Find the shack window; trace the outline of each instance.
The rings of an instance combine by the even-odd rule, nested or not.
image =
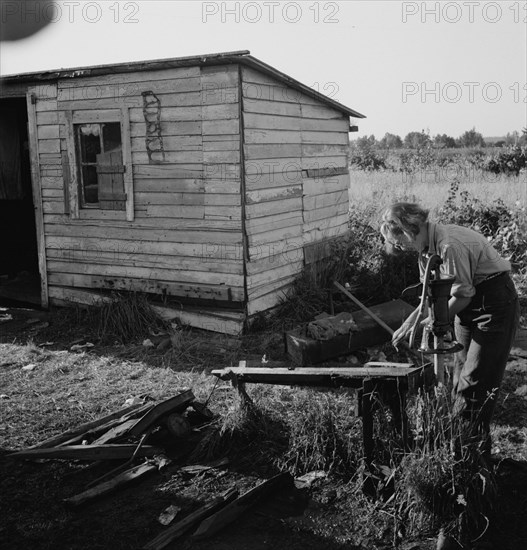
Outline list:
[[[80,195],[80,203],[83,208],[98,207],[106,209],[124,210],[126,198],[124,189],[121,129],[119,122],[111,122],[107,123],[90,123],[78,124],[74,125],[77,149],[79,173]]]
[[[119,109],[95,110],[69,110],[59,111],[59,121],[61,136],[63,138],[62,165],[65,187],[64,191],[65,211],[73,219],[127,220],[131,222],[134,218],[134,197],[129,108],[123,107]]]

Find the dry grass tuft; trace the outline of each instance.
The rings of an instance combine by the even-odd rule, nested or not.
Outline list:
[[[361,422],[354,415],[353,399],[348,392],[336,390],[322,393],[312,390],[304,390],[291,393],[286,406],[281,403],[283,408],[282,412],[287,420],[289,431],[289,440],[287,450],[278,462],[281,467],[297,475],[314,470],[322,470],[349,478],[357,471],[362,455]]]
[[[276,458],[284,452],[287,446],[287,431],[282,421],[266,407],[256,406],[238,395],[233,400],[227,410],[212,426],[193,452],[191,459],[198,461],[202,460],[209,461],[227,456],[242,469],[257,470],[273,470]]]
[[[273,467],[298,475],[314,470],[322,470],[349,478],[357,471],[362,455],[361,423],[353,414],[353,399],[347,391],[320,392],[312,390],[279,386],[251,386],[250,394],[254,402],[248,403],[238,396],[231,403],[224,415],[220,418],[195,451],[194,459],[211,460],[227,455],[234,461],[243,463],[254,468]]]
[[[125,292],[121,293],[114,293],[112,301],[103,305],[92,312],[96,319],[98,337],[104,342],[117,341],[121,343],[128,343],[138,339],[143,338],[151,332],[166,328],[165,324],[157,315],[149,304],[146,295],[134,292]]]

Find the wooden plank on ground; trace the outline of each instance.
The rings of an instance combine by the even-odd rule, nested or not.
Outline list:
[[[238,490],[233,488],[206,504],[177,523],[169,527],[155,538],[143,546],[143,550],[161,550],[173,541],[182,535],[198,523],[226,505],[238,496]]]
[[[97,445],[113,442],[117,440],[127,434],[132,426],[135,425],[136,421],[135,419],[130,419],[113,427],[92,442],[92,444]]]
[[[195,397],[191,390],[187,390],[179,394],[156,405],[149,411],[131,427],[129,432],[131,436],[139,436],[145,432],[156,422],[162,417],[170,413],[184,410],[195,398]]]
[[[66,446],[80,444],[85,440],[91,442],[91,439],[100,435],[131,420],[135,424],[137,417],[142,416],[151,409],[155,405],[152,403],[146,403],[130,413],[115,419],[113,419],[102,425],[75,436],[68,440],[62,442],[59,446]],[[100,442],[97,444],[101,444],[104,442]],[[107,444],[110,441],[106,441]]]
[[[236,311],[232,313],[225,309],[221,310],[218,309],[212,312],[204,309],[173,309],[161,306],[152,305],[153,308],[160,317],[166,321],[172,321],[177,319],[182,325],[188,325],[210,331],[237,336],[242,332],[245,316],[243,312]]]
[[[96,498],[103,496],[126,484],[139,479],[152,472],[157,470],[157,465],[152,463],[146,463],[129,469],[110,480],[99,484],[73,497],[64,499],[65,503],[75,506],[78,506]]]
[[[201,539],[211,536],[238,518],[244,512],[253,505],[261,498],[273,491],[288,485],[292,485],[293,479],[289,473],[281,473],[261,483],[238,498],[202,522],[194,534],[192,538]]]
[[[70,429],[60,434],[56,435],[26,449],[48,448],[57,446],[75,437],[83,435],[95,429],[106,425],[112,421],[121,422],[123,417],[134,412],[137,414],[144,412],[144,405],[136,404],[112,413],[96,420],[84,423],[75,428]]]
[[[104,445],[76,445],[48,448],[25,450],[13,453],[7,456],[15,458],[26,459],[63,459],[86,460],[90,461],[95,460],[122,460],[131,458],[137,448],[137,445],[131,444],[106,444]],[[136,457],[150,457],[162,453],[162,449],[157,447],[147,445],[143,445],[138,451]]]

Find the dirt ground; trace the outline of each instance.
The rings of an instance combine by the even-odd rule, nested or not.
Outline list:
[[[212,385],[208,372],[248,353],[277,347],[282,335],[266,335],[233,351],[226,343],[218,354],[210,353],[210,335],[197,333],[192,341],[196,350],[203,346],[198,365],[193,368],[187,363],[188,355],[181,355],[179,363],[166,364],[165,354],[158,350],[145,350],[140,346],[99,346],[76,353],[71,351],[71,344],[95,339],[89,328],[58,309],[49,314],[31,313],[0,324],[0,489],[0,548],[7,550],[126,550],[140,548],[164,529],[158,521],[158,515],[171,504],[181,508],[175,521],[233,486],[237,486],[242,493],[277,472],[272,468],[231,463],[227,467],[195,475],[183,474],[176,465],[106,497],[75,509],[65,505],[62,500],[82,491],[87,484],[108,470],[108,464],[87,465],[77,461],[16,461],[8,456],[9,452],[37,442],[92,417],[120,408],[124,394],[114,398],[112,391],[112,368],[126,362],[130,382],[148,378],[147,392],[158,385],[170,384],[169,370],[183,372],[190,384],[201,382],[203,386],[202,398],[206,398]],[[187,536],[166,547],[188,550],[262,550],[278,548],[317,550],[432,549],[436,546],[433,537],[413,541],[393,537],[393,520],[388,513],[376,513],[377,523],[365,526],[363,515],[383,505],[351,492],[349,484],[337,479],[321,479],[310,488],[298,489],[288,485],[262,500],[233,523],[211,538],[200,541]],[[518,550],[527,548],[527,365],[527,330],[522,330],[512,351],[493,428],[493,458],[499,482],[498,514],[481,549]],[[33,373],[20,371],[29,364],[45,365],[57,374],[56,387],[59,392],[61,372],[69,389],[59,401],[50,390],[28,382]],[[90,384],[85,361],[96,361],[92,375],[109,388],[95,408],[89,412],[78,397]],[[128,392],[134,391],[135,386],[126,386]]]

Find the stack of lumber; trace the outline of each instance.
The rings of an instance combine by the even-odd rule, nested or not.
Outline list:
[[[183,437],[190,431],[190,424],[183,414],[190,405],[204,417],[206,408],[196,402],[192,390],[186,390],[174,396],[158,403],[153,402],[133,405],[112,413],[97,420],[85,423],[31,447],[11,454],[13,459],[57,459],[89,461],[126,461],[95,481],[86,491],[65,500],[69,504],[76,506],[103,495],[121,486],[159,469],[170,462],[163,447],[146,444],[148,438],[157,427],[164,426],[172,436]],[[144,463],[138,465],[133,463],[137,459],[147,459]]]
[[[156,428],[162,426],[172,435],[182,436],[183,414],[189,406],[194,410],[194,417],[198,416],[202,425],[208,423],[213,415],[204,404],[195,401],[191,390],[187,390],[159,403],[148,403],[132,405],[94,421],[83,424],[26,449],[11,454],[11,458],[28,460],[41,459],[68,459],[92,461],[126,461],[94,481],[81,493],[63,500],[69,506],[77,506],[89,502],[150,473],[161,469],[170,463],[162,447],[145,444]],[[196,539],[208,538],[232,523],[261,499],[275,491],[294,487],[292,477],[286,473],[281,473],[271,478],[260,482],[256,486],[240,495],[239,489],[235,486],[209,500],[175,523],[164,528],[158,535],[143,546],[144,550],[161,550],[180,537],[189,534]],[[225,458],[208,465],[177,466],[178,470],[188,475],[198,474],[225,466],[229,461]],[[134,459],[147,459],[139,464],[134,464]]]
[[[136,445],[128,443],[111,444],[111,442],[139,437],[158,425],[170,415],[184,412],[188,405],[194,401],[194,396],[191,390],[186,390],[176,396],[156,404],[154,403],[136,404],[112,413],[95,421],[86,423],[44,441],[27,449],[10,454],[12,458],[33,459],[50,458],[61,459],[94,460],[109,460],[127,458],[131,458]],[[138,452],[138,456],[148,457],[161,453],[162,449],[144,444]]]

